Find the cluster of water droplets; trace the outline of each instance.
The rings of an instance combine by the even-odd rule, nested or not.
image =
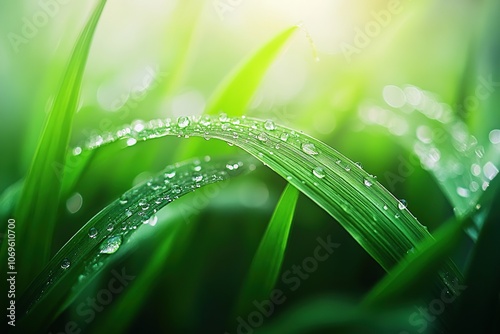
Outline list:
[[[382,107],[372,103],[364,104],[359,111],[360,117],[365,124],[382,126],[390,133],[400,137],[399,141],[418,156],[422,167],[432,172],[448,195],[454,202],[458,210],[466,209],[475,205],[482,192],[488,187],[490,182],[498,173],[498,169],[500,145],[500,129],[492,130],[489,135],[489,143],[481,143],[470,133],[466,124],[454,115],[452,108],[448,105],[438,101],[433,94],[410,85],[399,87],[390,85],[385,87],[383,91],[383,98],[388,106]]]
[[[190,116],[181,116],[175,120],[169,119],[158,119],[147,122],[139,120],[115,132],[98,136],[89,140],[84,149],[91,149],[112,141],[123,141],[134,144],[141,141],[168,135],[172,135],[180,137],[201,136],[208,140],[212,138],[222,139],[231,144],[242,142],[255,148],[254,152],[258,158],[263,158],[264,154],[271,156],[281,150],[287,151],[284,155],[291,153],[297,155],[297,151],[290,151],[291,146],[307,156],[306,161],[318,161],[311,167],[310,172],[317,180],[312,183],[317,186],[321,182],[327,182],[329,170],[322,162],[322,153],[320,148],[306,136],[293,130],[278,125],[271,120],[262,121],[244,117],[229,117],[225,112],[215,116],[204,115]],[[357,170],[354,177],[358,178],[361,185],[367,188],[373,187],[377,182],[376,176],[364,172],[363,167],[360,163],[353,164],[342,156],[334,162],[341,172],[354,173],[353,168]],[[202,174],[192,173],[193,182],[202,182],[204,177]],[[175,176],[175,171],[166,170],[165,174],[166,178]],[[342,207],[347,211],[351,210],[350,204],[346,202]],[[297,177],[293,175],[286,175],[287,180],[292,181]],[[237,166],[228,165],[228,172],[235,170]],[[443,112],[439,119],[446,121],[447,117]],[[133,212],[128,208],[125,215],[132,216]],[[397,207],[398,203],[388,205]],[[180,189],[174,189],[173,194]],[[299,182],[306,183],[305,179]],[[398,217],[397,211],[394,216]]]
[[[117,200],[105,209],[105,214],[95,222],[90,222],[91,227],[82,232],[90,243],[96,244],[94,256],[88,257],[83,266],[83,271],[79,277],[79,282],[83,283],[103,266],[105,257],[115,253],[124,245],[133,232],[142,226],[155,226],[158,221],[157,211],[167,204],[187,193],[194,191],[198,188],[211,183],[222,181],[250,170],[256,169],[253,162],[238,160],[223,161],[219,159],[213,161],[211,157],[207,156],[202,159],[196,159],[183,163],[169,166],[155,176],[120,196]],[[72,266],[72,258],[68,257],[63,259],[60,263],[61,270],[66,271]],[[179,119],[181,128],[185,125],[185,119]],[[121,133],[128,133],[124,129]],[[53,281],[53,275],[49,279]]]
[[[358,190],[362,197],[368,191],[373,191],[378,196],[365,196],[363,201],[369,198],[376,202],[362,204],[378,206],[379,212],[371,212],[374,224],[373,232],[377,233],[375,226],[381,218],[380,213],[389,218],[388,221],[398,220],[400,224],[412,224],[416,219],[407,212],[404,200],[398,201],[385,191],[377,181],[376,177],[364,171],[362,163],[354,163],[329,147],[299,132],[276,124],[271,120],[264,121],[245,117],[229,117],[225,112],[217,116],[182,116],[175,120],[169,119],[155,120],[147,122],[137,121],[113,133],[92,139],[85,145],[83,150],[90,149],[110,141],[138,142],[148,139],[169,135],[180,137],[198,136],[208,140],[214,138],[220,139],[232,144],[240,145],[264,162],[275,159],[273,155],[279,155],[275,158],[281,161],[285,159],[290,161],[290,166],[307,166],[309,173],[314,178],[304,178],[302,172],[289,169],[288,175],[283,175],[288,181],[297,185],[309,185],[313,187],[327,189],[335,188],[343,191],[345,196],[336,197],[337,203],[344,211],[351,215],[360,215],[359,211],[347,197],[352,196],[347,190],[341,189],[348,184]],[[125,213],[132,221],[137,214],[134,209],[124,205]],[[206,177],[201,174],[192,173],[191,177],[194,184],[204,181]],[[177,170],[167,169],[164,175],[166,180],[179,174]],[[225,167],[228,173],[238,170],[239,164],[229,163]],[[178,187],[172,186],[170,197],[181,191]],[[424,233],[424,227],[420,226],[420,231],[415,233]],[[443,114],[440,119],[444,121],[447,117]],[[136,228],[138,224],[132,224],[130,228]],[[400,246],[406,250],[404,243]]]

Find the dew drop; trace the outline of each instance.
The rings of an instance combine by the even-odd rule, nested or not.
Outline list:
[[[400,214],[399,213],[395,213],[394,217],[397,219],[401,218],[400,217]]]
[[[61,268],[64,269],[64,270],[69,268],[71,264],[71,263],[68,258],[67,258],[63,259],[63,260],[61,264]]]
[[[231,171],[236,170],[239,168],[239,164],[237,163],[227,163],[226,166],[227,169]]]
[[[219,121],[223,122],[227,122],[229,119],[227,114],[223,112],[219,114]]]
[[[407,205],[407,204],[406,200],[402,199],[400,199],[398,204],[398,208],[401,210],[402,210],[406,209]]]
[[[176,175],[176,172],[174,168],[172,167],[170,167],[165,170],[164,175],[166,178],[171,179]]]
[[[315,167],[312,171],[313,175],[320,179],[324,178],[326,174],[325,173],[323,168],[321,167]]]
[[[139,206],[142,210],[146,210],[149,209],[150,205],[147,201],[146,199],[141,199],[138,204]]]
[[[483,146],[478,146],[475,150],[476,156],[479,158],[483,158],[484,154],[485,154],[485,150]]]
[[[363,166],[361,162],[355,162],[355,165],[361,169],[363,169]]]
[[[363,184],[367,187],[371,187],[373,184],[371,181],[366,178],[363,179]]]
[[[157,224],[158,218],[156,214],[153,215],[148,219],[144,221],[144,224],[149,224],[151,226],[155,226]]]
[[[312,143],[303,143],[301,147],[303,151],[307,154],[312,155],[317,155],[318,153],[318,152],[314,144]]]
[[[257,138],[259,138],[257,139],[263,142],[265,142],[269,139],[266,133],[263,132],[259,134]]]
[[[108,238],[104,240],[100,246],[100,253],[105,254],[112,254],[116,252],[120,247],[122,242],[122,237],[118,235],[119,236],[113,236]]]
[[[283,132],[282,134],[281,132],[280,139],[285,142],[288,140],[289,136],[289,134],[285,132]]]
[[[264,128],[267,130],[272,131],[276,129],[276,127],[273,121],[269,120],[267,120],[264,125]]]
[[[128,198],[125,194],[123,195],[119,198],[119,203],[122,204],[126,204],[128,202]]]
[[[106,228],[107,231],[112,231],[114,227],[112,223],[109,223]]]
[[[179,128],[186,128],[189,124],[190,123],[188,117],[184,116],[180,116],[177,121],[177,126],[178,124]]]
[[[75,147],[73,150],[73,155],[75,155],[76,156],[81,154],[82,152],[82,148],[80,147]]]
[[[388,206],[384,204],[383,209],[387,211],[388,210]]]
[[[98,231],[95,227],[91,227],[93,228],[90,228],[88,232],[88,236],[91,238],[95,238],[97,236],[98,232]]]
[[[203,179],[203,175],[202,175],[198,173],[194,174],[193,173],[192,180],[195,182],[201,182]]]
[[[457,187],[456,191],[459,196],[462,197],[466,198],[469,197],[469,190],[465,188],[461,187]]]
[[[126,142],[127,146],[134,146],[137,142],[138,141],[134,138],[128,138]]]
[[[132,212],[128,209],[125,210],[125,215],[128,217],[132,216]]]

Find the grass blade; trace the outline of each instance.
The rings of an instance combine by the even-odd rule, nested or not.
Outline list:
[[[364,123],[385,128],[384,133],[398,134],[398,142],[409,151],[417,155],[424,169],[428,170],[435,179],[454,208],[457,216],[462,217],[475,210],[475,206],[494,175],[481,173],[481,169],[487,166],[497,166],[500,161],[500,156],[490,143],[481,143],[471,134],[466,124],[452,112],[451,107],[441,102],[431,93],[412,86],[399,87],[393,86],[386,86],[383,93],[391,98],[401,99],[404,103],[396,102],[399,107],[366,105],[360,108],[360,117]],[[472,172],[460,172],[460,167]],[[491,171],[497,167],[488,167]]]
[[[364,306],[374,308],[391,304],[396,304],[421,295],[422,288],[430,288],[428,282],[436,278],[436,274],[441,266],[445,263],[451,252],[457,245],[463,235],[463,229],[470,223],[470,219],[465,219],[459,222],[456,218],[452,218],[435,233],[435,238],[425,240],[412,252],[392,270],[373,288],[365,298],[363,302]]]
[[[494,322],[498,322],[498,314],[500,287],[500,253],[498,250],[498,242],[500,239],[500,226],[495,210],[491,210],[488,214],[474,249],[471,261],[466,273],[465,284],[467,288],[463,293],[459,301],[459,308],[455,318],[456,320],[453,332],[462,332],[493,333]],[[499,203],[500,178],[496,177],[489,192],[484,193],[490,197],[485,204]]]
[[[154,240],[147,240],[158,246],[153,255],[139,276],[135,279],[133,284],[121,294],[119,303],[113,304],[111,309],[103,321],[95,325],[94,329],[92,332],[96,334],[101,333],[106,334],[110,332],[119,333],[125,333],[127,328],[134,318],[144,306],[147,299],[154,291],[150,290],[158,279],[158,272],[161,272],[161,268],[166,264],[169,256],[172,252],[174,244],[179,234],[180,228],[185,227],[181,218],[169,222],[171,228],[167,229],[166,233],[161,232],[160,236],[166,239],[160,241]]]
[[[294,26],[285,30],[266,43],[234,69],[230,74],[225,77],[215,90],[208,102],[204,112],[209,115],[218,114],[221,110],[231,116],[240,116],[244,114],[246,109],[259,86],[266,73],[292,35],[297,31],[298,27]],[[201,153],[197,149],[199,146],[197,142],[187,142],[178,149],[178,160],[183,160],[192,156]]]
[[[24,184],[15,212],[17,236],[17,243],[31,246],[18,253],[16,269],[24,274],[18,277],[17,283],[18,291],[22,290],[47,262],[50,255],[51,240],[55,223],[61,189],[61,176],[57,170],[57,166],[64,166],[72,124],[73,117],[77,108],[82,78],[94,32],[106,2],[105,0],[100,0],[79,37],[74,48],[59,90],[49,114],[30,169]],[[6,259],[6,245],[2,249],[2,260]]]
[[[239,160],[236,166],[231,164],[231,169],[227,169],[228,161],[219,159],[214,162],[207,158],[203,161],[195,160],[168,167],[151,180],[132,189],[102,210],[78,231],[53,258],[30,286],[19,302],[17,313],[20,319],[18,328],[28,332],[32,329],[38,330],[49,324],[51,320],[61,311],[60,306],[66,299],[66,304],[74,298],[74,294],[68,297],[68,292],[73,286],[73,291],[79,292],[81,288],[74,286],[77,276],[79,284],[86,286],[98,272],[99,267],[126,242],[137,228],[145,225],[158,210],[179,197],[205,185],[229,179],[251,170],[256,167],[248,160]]]
[[[290,229],[299,193],[296,188],[288,184],[280,198],[267,228],[252,261],[246,280],[243,285],[236,309],[236,314],[244,314],[253,300],[263,300],[268,298],[277,281],[284,257]]]
[[[223,111],[232,116],[239,116],[243,115],[245,110],[263,78],[266,72],[286,43],[299,27],[295,26],[283,31],[268,42],[253,54],[231,73],[225,78],[213,94],[211,99],[207,102],[206,114],[212,115]]]
[[[405,206],[381,185],[375,178],[343,155],[318,140],[285,127],[279,126],[269,121],[246,118],[230,118],[225,115],[217,117],[212,116],[198,117],[180,117],[175,123],[169,119],[152,121],[139,134],[128,127],[117,131],[118,135],[111,133],[102,137],[110,138],[104,142],[91,138],[86,146],[94,148],[133,136],[139,141],[167,136],[189,137],[194,136],[219,139],[239,147],[256,157],[310,198],[337,220],[353,237],[385,270],[389,270],[402,260],[408,251],[431,236],[425,227],[421,225]],[[440,274],[441,284],[453,290],[449,281],[462,276],[454,264],[448,263]]]

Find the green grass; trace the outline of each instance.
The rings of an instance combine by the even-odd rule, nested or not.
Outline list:
[[[384,37],[374,38],[352,65],[313,48],[326,63],[318,63],[302,50],[312,37],[298,36],[298,26],[280,25],[253,41],[221,56],[217,49],[229,50],[206,11],[217,10],[188,1],[166,10],[164,29],[144,53],[157,56],[168,75],[154,89],[145,84],[140,98],[124,94],[130,100],[114,112],[105,111],[99,99],[106,83],[126,81],[135,66],[128,54],[111,62],[124,63],[122,74],[109,72],[93,54],[102,32],[97,26],[121,23],[113,4],[95,0],[86,20],[75,26],[74,42],[67,35],[52,64],[63,71],[47,82],[60,82],[38,92],[39,96],[55,95],[49,107],[35,98],[23,116],[33,114],[31,127],[40,129],[40,139],[21,145],[21,135],[1,138],[2,148],[12,141],[16,157],[1,153],[3,158],[18,159],[16,172],[2,166],[1,229],[5,236],[15,219],[16,327],[4,325],[7,333],[35,333],[79,330],[86,333],[132,333],[148,331],[175,333],[382,333],[395,332],[456,333],[496,333],[500,327],[499,307],[500,277],[498,251],[498,179],[499,153],[498,92],[492,88],[484,99],[476,94],[485,76],[498,77],[494,66],[486,60],[494,42],[488,37],[498,21],[487,13],[499,6],[491,2],[475,7],[476,28],[463,44],[449,38],[450,45],[471,45],[465,66],[457,56],[435,81],[413,69],[410,58],[400,57],[401,63],[384,62]],[[383,33],[397,41],[412,34],[413,25],[440,11],[429,4],[407,5],[402,15],[393,17]],[[232,18],[251,4],[232,7],[223,19],[238,39],[245,40]],[[455,102],[454,88],[460,91],[461,103],[474,96],[479,102],[466,118]],[[29,64],[28,50],[36,50],[47,35],[42,31],[27,44],[18,62]],[[31,93],[27,87],[2,103],[2,110],[14,109],[13,100],[21,106]],[[11,260],[13,244],[3,237],[0,258],[3,264]],[[438,30],[445,36],[462,36],[462,27],[446,21],[450,29]],[[425,320],[416,312],[423,307],[431,310],[438,303],[444,307]],[[115,292],[116,272],[129,272],[129,280]],[[476,67],[493,69],[471,85]],[[326,239],[337,247],[319,260]],[[0,287],[8,292],[7,276],[4,270]],[[48,115],[42,125],[39,111],[48,108]],[[286,81],[276,79],[286,68]],[[391,74],[390,66],[398,66],[398,75]],[[31,157],[24,168],[21,156]],[[103,304],[90,309],[90,300]],[[442,41],[440,33],[428,39]],[[470,12],[462,7],[454,15]],[[213,62],[212,51],[222,58]],[[440,57],[429,45],[429,54]],[[369,7],[378,13],[385,8]]]

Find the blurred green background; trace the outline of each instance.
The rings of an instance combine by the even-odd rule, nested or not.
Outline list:
[[[433,93],[437,100],[450,106],[456,118],[468,125],[469,132],[498,160],[498,151],[487,148],[499,142],[494,129],[500,128],[498,109],[500,105],[500,47],[498,14],[500,7],[496,1],[449,0],[423,1],[222,1],[112,0],[107,3],[96,32],[84,78],[79,111],[74,119],[71,146],[79,145],[92,135],[109,131],[136,120],[201,114],[209,97],[220,82],[233,68],[265,42],[287,27],[300,23],[301,28],[269,70],[246,115],[275,121],[319,138],[354,161],[358,161],[397,197],[406,199],[413,214],[432,231],[453,215],[453,208],[436,179],[418,163],[413,162],[411,172],[392,184],[388,173],[400,175],[401,161],[413,161],[414,152],[403,145],[399,135],[364,121],[359,112],[367,105],[387,107],[392,100],[383,93],[391,90],[386,87],[412,85]],[[286,182],[264,167],[253,173],[230,182],[194,214],[182,219],[187,223],[174,255],[151,287],[147,304],[143,306],[129,332],[141,332],[145,325],[162,332],[234,332],[228,315],[273,209]],[[91,9],[91,2],[22,0],[0,3],[0,129],[1,166],[0,193],[24,177],[31,162],[47,111],[57,89],[73,44]],[[277,310],[278,316],[313,299],[334,294],[356,299],[365,293],[384,275],[383,271],[332,218],[307,198],[300,196],[283,268],[289,268],[311,254],[317,244],[316,237],[329,235],[342,246],[306,280],[297,291],[287,295],[287,302]],[[60,210],[60,219],[68,223],[56,233],[54,252],[91,217],[122,193],[180,157],[184,139],[165,138],[138,144],[125,150],[105,148],[93,161],[73,195]],[[139,273],[144,262],[167,233],[158,232],[157,241],[142,244],[123,260],[131,273]],[[199,144],[200,155],[223,155],[235,149],[210,141],[194,138]],[[159,224],[168,220],[169,212],[182,212],[184,206],[192,206],[199,194],[194,192],[163,210]],[[73,316],[70,309],[54,326],[54,332]],[[98,291],[99,286],[90,286],[82,295],[82,300]],[[94,320],[89,326],[89,331],[110,326]],[[461,265],[466,257],[460,253],[455,256]],[[468,242],[464,242],[462,250],[465,254]]]

